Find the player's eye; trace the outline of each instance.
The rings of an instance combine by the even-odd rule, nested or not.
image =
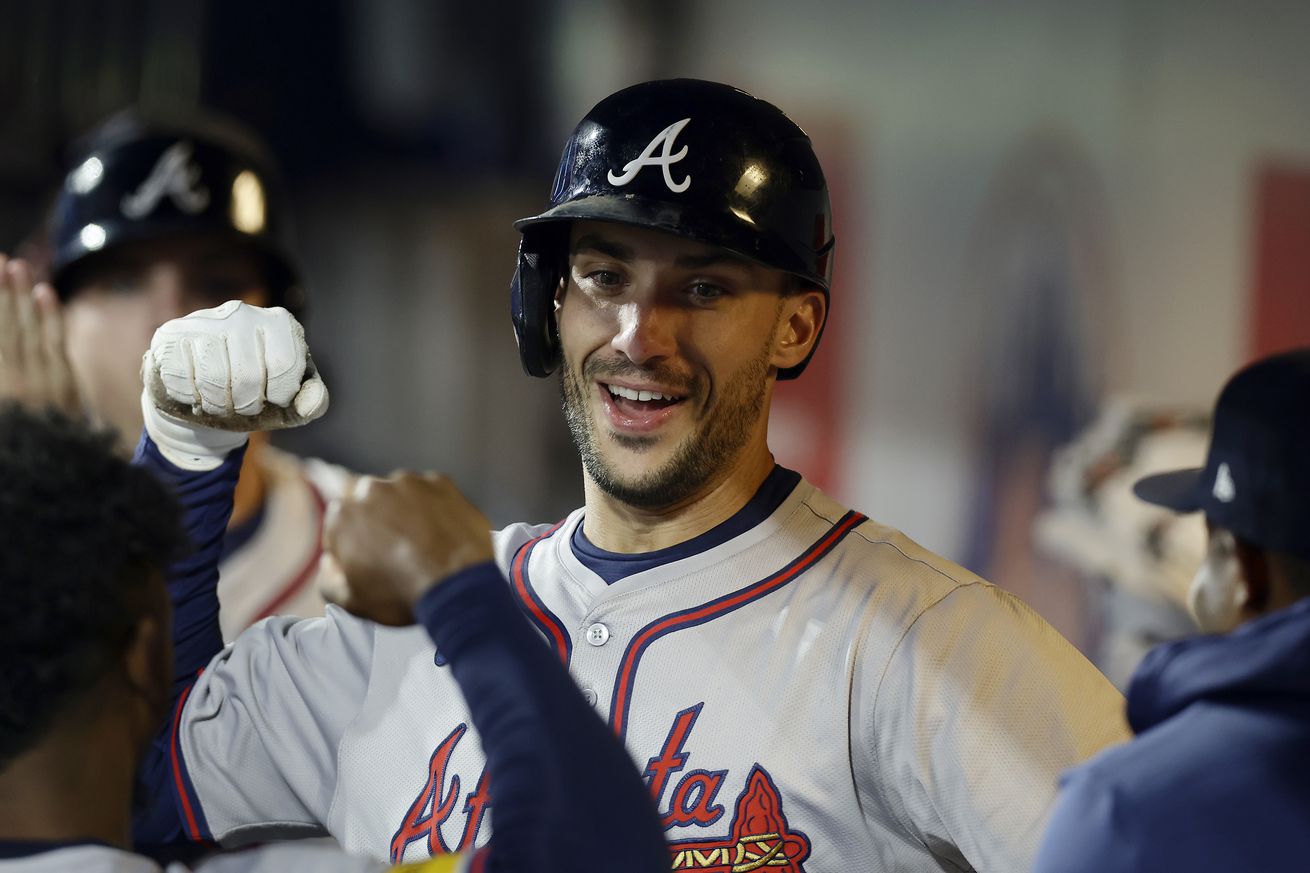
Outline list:
[[[727,290],[721,285],[705,281],[698,281],[687,287],[687,295],[694,302],[703,304],[715,302],[728,294]]]
[[[584,272],[582,276],[582,283],[599,293],[612,293],[618,290],[623,284],[623,276],[614,270],[604,269],[595,269]]]

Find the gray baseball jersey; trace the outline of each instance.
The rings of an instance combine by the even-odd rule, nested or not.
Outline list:
[[[1023,603],[891,530],[850,512],[802,481],[765,520],[710,548],[607,584],[580,561],[569,544],[582,510],[555,527],[513,526],[496,534],[498,561],[523,606],[594,705],[622,737],[663,813],[673,870],[823,873],[887,870],[1025,871],[1030,865],[1062,771],[1126,736],[1120,696],[1088,662]],[[397,862],[483,843],[489,832],[484,762],[457,687],[422,629],[380,628],[330,607],[322,620],[271,619],[249,630],[214,661],[189,694],[176,725],[183,804],[203,832],[226,843],[329,831],[349,850]],[[589,809],[574,810],[580,832],[588,827]]]

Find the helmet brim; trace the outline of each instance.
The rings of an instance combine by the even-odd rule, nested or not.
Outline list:
[[[783,241],[771,238],[743,219],[739,227],[723,221],[704,221],[695,209],[686,209],[680,204],[629,196],[594,195],[566,202],[537,215],[514,221],[514,227],[526,235],[533,227],[579,220],[607,222],[659,231],[714,247],[726,249],[766,268],[779,270],[799,277],[828,293],[829,283],[826,277],[815,275],[798,256],[792,264],[780,263],[779,251],[785,249]]]

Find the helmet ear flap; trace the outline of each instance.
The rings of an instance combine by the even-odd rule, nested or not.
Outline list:
[[[559,281],[558,258],[545,252],[528,247],[529,236],[525,236],[520,243],[517,266],[511,285],[511,313],[521,364],[526,374],[536,377],[548,377],[558,365],[560,352],[557,327],[554,312],[555,291]]]

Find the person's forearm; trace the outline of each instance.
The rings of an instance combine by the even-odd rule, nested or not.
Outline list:
[[[224,648],[218,619],[219,605],[217,594],[218,566],[245,448],[235,450],[214,470],[199,472],[182,470],[165,459],[148,436],[143,433],[132,462],[147,469],[167,486],[181,505],[183,526],[190,540],[191,550],[168,568],[165,579],[173,609],[172,636],[174,651],[174,678],[167,716],[138,769],[137,804],[133,835],[138,844],[165,845],[185,840],[187,834],[178,805],[176,786],[181,776],[173,767],[172,727],[180,702],[200,671]]]
[[[184,687],[222,648],[217,590],[219,560],[245,451],[244,446],[231,452],[216,469],[203,472],[182,470],[165,459],[148,435],[143,433],[132,462],[146,468],[167,486],[181,505],[183,525],[191,544],[191,551],[168,568],[166,580],[173,609],[173,637],[175,661],[175,680]]]

